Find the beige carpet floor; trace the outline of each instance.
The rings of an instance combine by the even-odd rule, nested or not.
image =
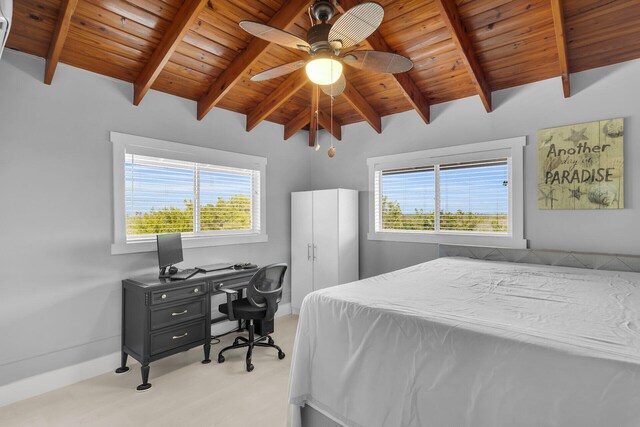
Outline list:
[[[277,318],[273,338],[286,354],[286,359],[279,360],[275,349],[255,348],[253,356],[254,372],[245,372],[245,350],[234,350],[226,353],[226,363],[217,364],[217,352],[233,341],[235,334],[222,338],[222,343],[212,346],[212,364],[201,365],[202,349],[196,348],[151,364],[150,382],[154,385],[149,391],[139,392],[134,389],[141,382],[138,363],[128,363],[132,369],[124,374],[109,373],[0,408],[0,426],[59,426],[70,427],[79,426],[114,427],[118,426],[227,427],[286,427],[288,409],[287,400],[290,363],[297,322],[296,315]]]

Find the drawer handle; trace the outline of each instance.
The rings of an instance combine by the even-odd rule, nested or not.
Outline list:
[[[162,294],[161,297],[161,299],[166,299],[167,297],[167,295],[166,294]]]
[[[170,315],[174,316],[178,316],[183,315],[188,313],[188,311],[186,308],[184,311],[180,312],[174,312]]]
[[[185,332],[185,333],[181,335],[175,336],[172,337],[173,340],[180,339],[186,337],[188,334],[188,332]]]
[[[193,292],[196,293],[200,292],[199,291],[199,288],[195,288]]]

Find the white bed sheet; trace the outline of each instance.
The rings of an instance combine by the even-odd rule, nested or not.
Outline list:
[[[290,403],[297,406],[308,404],[348,427],[403,426],[640,426],[640,274],[449,258],[442,258],[413,267],[309,294],[301,308],[291,372]]]

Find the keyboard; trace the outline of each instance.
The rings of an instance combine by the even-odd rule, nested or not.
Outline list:
[[[194,269],[185,269],[178,272],[170,276],[170,279],[175,280],[185,280],[191,277],[200,272],[201,271],[196,268],[192,268]]]
[[[228,263],[219,263],[217,264],[213,264],[199,267],[195,267],[198,269],[204,272],[210,272],[222,270],[227,269],[229,269],[233,267],[233,265]]]

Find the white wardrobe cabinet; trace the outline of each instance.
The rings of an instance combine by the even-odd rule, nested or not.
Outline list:
[[[354,190],[340,189],[333,189],[292,193],[291,271],[292,295],[292,311],[298,313],[304,297],[312,291],[358,280],[359,276],[358,241],[358,192]]]

